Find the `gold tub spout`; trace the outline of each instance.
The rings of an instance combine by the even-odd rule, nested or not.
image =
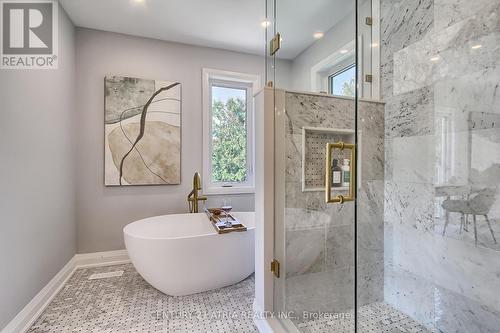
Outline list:
[[[193,179],[193,190],[189,193],[187,198],[189,207],[189,212],[192,213],[198,213],[199,211],[198,201],[206,201],[208,197],[200,195],[199,195],[198,191],[202,191],[201,182],[201,178],[199,173],[195,172]]]

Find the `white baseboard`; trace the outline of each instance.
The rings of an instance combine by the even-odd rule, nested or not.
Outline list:
[[[76,254],[74,257],[77,268],[92,267],[114,265],[131,262],[130,261],[127,250],[119,250],[115,251],[111,251],[101,252],[82,254]]]
[[[73,274],[75,270],[79,268],[103,266],[120,264],[130,262],[126,249],[125,250],[113,251],[82,254],[76,254],[22,310],[11,321],[0,333],[23,333],[27,331],[65,284]]]
[[[14,318],[2,331],[2,333],[10,333],[25,332],[32,324],[59,291],[64,285],[75,270],[75,256],[49,281],[49,282]]]
[[[288,332],[283,326],[278,319],[272,317],[268,317],[264,316],[264,312],[254,298],[253,307],[253,311],[255,315],[254,318],[254,323],[260,333],[286,333]]]

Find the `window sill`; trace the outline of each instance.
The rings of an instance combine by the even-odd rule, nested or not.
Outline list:
[[[235,194],[254,194],[255,192],[255,188],[250,186],[246,187],[241,187],[243,186],[235,187],[210,187],[203,189],[203,195],[208,195],[206,196],[214,195]]]

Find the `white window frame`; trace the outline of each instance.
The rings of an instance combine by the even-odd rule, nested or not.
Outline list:
[[[348,97],[353,97],[355,96],[335,95],[334,95],[332,90],[330,89],[332,88],[330,83],[331,83],[330,79],[335,76],[339,75],[352,68],[355,68],[356,65],[357,64],[350,59],[346,59],[349,61],[345,61],[340,63],[333,67],[326,77],[326,85],[328,93],[329,94],[333,96]]]
[[[314,92],[323,92],[328,93],[328,77],[341,69],[348,66],[353,63],[356,63],[355,59],[356,55],[355,50],[355,41],[353,40],[338,49],[337,49],[330,55],[311,67],[311,90]],[[348,50],[346,52],[342,50]]]
[[[207,195],[255,193],[255,181],[254,126],[254,95],[260,88],[261,77],[258,75],[206,68],[202,68],[203,94],[202,102],[203,116],[203,193]],[[211,148],[212,102],[212,86],[214,82],[218,86],[242,88],[247,90],[246,104],[247,108],[247,168],[248,178],[245,183],[216,183],[212,182],[211,158],[212,146]]]

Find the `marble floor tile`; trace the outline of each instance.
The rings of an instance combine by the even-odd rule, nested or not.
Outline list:
[[[366,305],[359,308],[358,316],[358,332],[363,333],[383,333],[387,332],[402,333],[432,333],[430,331],[406,315],[385,303],[379,302]],[[325,318],[301,323],[297,325],[300,331],[306,333],[350,333],[354,332],[353,314],[351,310],[350,316],[345,316],[340,319]]]
[[[224,332],[228,333],[239,332],[258,332],[253,323],[254,277],[252,276],[237,284],[225,288],[187,296],[175,297],[163,294],[144,281],[131,264],[78,269],[27,332],[39,332],[161,332],[175,333],[186,332]],[[88,280],[92,274],[124,270],[123,276],[109,278]]]

